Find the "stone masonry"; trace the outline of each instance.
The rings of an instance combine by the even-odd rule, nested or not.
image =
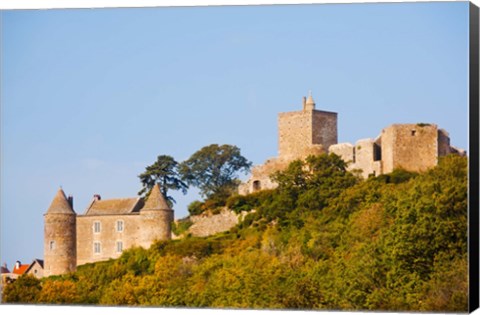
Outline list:
[[[371,139],[358,140],[355,146],[348,143],[344,143],[333,145],[329,148],[329,153],[335,153],[349,163],[348,169],[357,171],[363,178],[389,173],[396,169],[402,169],[414,172],[423,172],[437,165],[439,157],[453,153],[462,155],[466,155],[465,151],[454,148],[450,146],[450,140],[447,132],[434,124],[428,124],[420,123],[418,124],[394,124],[383,129],[381,133],[375,140]]]
[[[278,135],[279,157],[267,160],[264,164],[253,167],[251,177],[239,187],[239,194],[248,194],[259,190],[276,188],[276,183],[272,181],[271,176],[274,172],[285,169],[292,160],[303,159],[310,155],[325,153],[333,153],[339,156],[348,163],[348,169],[357,173],[364,178],[389,173],[396,169],[403,169],[414,172],[422,172],[437,165],[439,157],[452,153],[466,155],[465,151],[451,146],[448,133],[434,124],[394,124],[382,130],[381,134],[375,139],[365,139],[359,140],[353,145],[349,143],[337,143],[337,113],[316,110],[314,101],[310,93],[308,99],[303,98],[303,110],[279,114],[278,123]]]
[[[250,179],[239,187],[239,194],[246,194],[265,189],[272,189],[276,187],[276,183],[271,180],[270,175],[277,171],[282,170],[292,161],[296,159],[302,159],[310,155],[326,153],[329,146],[337,143],[337,113],[317,110],[315,108],[315,103],[311,94],[307,98],[303,97],[303,110],[283,113],[279,113],[278,118],[278,138],[279,154],[278,158],[272,158],[268,160],[262,165],[253,167]]]
[[[84,214],[76,214],[73,209],[73,197],[66,198],[62,189],[59,190],[45,216],[44,254],[45,266],[45,276],[64,274],[75,270],[77,265],[106,260],[119,257],[124,250],[136,246],[147,248],[155,241],[171,239],[171,222],[173,222],[173,211],[170,207],[161,193],[158,184],[152,190],[146,202],[141,198],[130,198],[103,200],[96,194]]]

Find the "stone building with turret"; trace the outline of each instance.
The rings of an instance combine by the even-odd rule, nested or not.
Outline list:
[[[146,201],[142,198],[129,198],[102,200],[99,194],[95,196],[83,214],[77,214],[73,207],[73,197],[67,197],[62,189],[58,191],[44,217],[44,276],[64,274],[76,270],[77,265],[106,260],[113,258],[118,258],[124,250],[136,246],[147,248],[155,241],[171,239],[171,225],[174,216],[173,212],[160,191],[159,185],[155,185]]]
[[[353,145],[349,143],[337,143],[337,113],[318,110],[310,92],[308,99],[304,96],[302,110],[278,114],[278,141],[279,153],[278,157],[267,160],[264,164],[253,167],[250,178],[239,186],[239,194],[248,194],[259,190],[276,188],[277,184],[271,180],[271,176],[274,172],[285,169],[291,161],[298,159],[304,159],[308,156],[325,153],[333,153],[341,157],[348,165],[348,169],[356,172],[363,178],[389,173],[396,169],[402,169],[414,172],[423,172],[437,165],[439,157],[451,154],[466,155],[465,151],[451,146],[448,133],[434,124],[393,124],[383,129],[377,138],[359,140]]]
[[[337,113],[327,111],[317,110],[311,92],[307,98],[303,96],[302,110],[282,113],[278,113],[278,157],[269,159],[263,165],[253,166],[250,179],[246,182],[241,184],[239,188],[239,194],[248,194],[259,190],[276,188],[276,184],[271,180],[270,175],[276,171],[284,169],[291,161],[298,159],[303,159],[309,155],[313,155],[327,153],[330,146],[337,143]]]

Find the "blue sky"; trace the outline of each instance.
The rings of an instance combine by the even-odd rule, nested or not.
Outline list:
[[[213,143],[237,145],[248,159],[257,165],[277,155],[277,113],[301,109],[301,98],[311,89],[318,109],[338,112],[339,142],[354,142],[359,139],[376,137],[383,128],[393,123],[434,122],[449,132],[452,145],[468,149],[468,2],[433,3],[293,5],[281,6],[49,10],[1,11],[2,50],[1,79],[1,260],[10,266],[18,259],[25,263],[43,257],[43,216],[60,185],[73,196],[76,213],[82,213],[94,194],[101,194],[104,199],[134,196],[142,188],[137,176],[161,154],[171,155],[178,161],[183,161],[200,148]],[[192,188],[187,195],[176,194],[175,218],[187,216],[186,206],[198,196]]]

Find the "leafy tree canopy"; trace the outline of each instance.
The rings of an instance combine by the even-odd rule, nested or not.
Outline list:
[[[204,147],[196,152],[187,160],[180,164],[179,169],[182,179],[191,185],[199,188],[202,195],[207,198],[211,197],[216,194],[221,194],[238,186],[237,173],[241,171],[248,172],[252,164],[246,158],[242,156],[238,147],[231,145],[223,145],[213,144]]]
[[[149,194],[154,185],[158,183],[162,193],[169,203],[175,203],[175,199],[167,194],[168,190],[181,190],[185,195],[189,186],[183,181],[182,181],[178,171],[179,164],[175,161],[173,157],[166,155],[160,155],[152,165],[146,167],[146,171],[138,176],[143,186],[142,190],[139,191],[139,195],[144,195],[148,197]]]

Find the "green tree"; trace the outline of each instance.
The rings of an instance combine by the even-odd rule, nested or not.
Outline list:
[[[42,290],[39,295],[38,300],[39,303],[58,304],[75,304],[79,302],[78,295],[75,283],[70,280],[65,280],[63,281],[59,280],[55,280],[51,281],[46,281],[43,285]]]
[[[246,158],[242,156],[238,147],[230,145],[224,145],[212,144],[201,149],[196,152],[187,160],[181,163],[179,168],[182,179],[191,185],[199,188],[202,196],[209,198],[215,195],[228,193],[238,186],[237,173],[241,171],[248,172],[252,164]]]
[[[23,275],[13,282],[5,286],[3,294],[3,298],[4,302],[11,303],[36,303],[41,289],[41,285],[40,280],[31,275]]]
[[[189,186],[185,182],[181,180],[178,170],[178,163],[170,156],[164,155],[160,155],[152,165],[146,167],[146,171],[138,176],[143,186],[142,190],[140,190],[138,194],[148,196],[154,185],[158,183],[162,193],[169,203],[176,203],[173,197],[167,195],[168,190],[181,190],[185,195]]]

